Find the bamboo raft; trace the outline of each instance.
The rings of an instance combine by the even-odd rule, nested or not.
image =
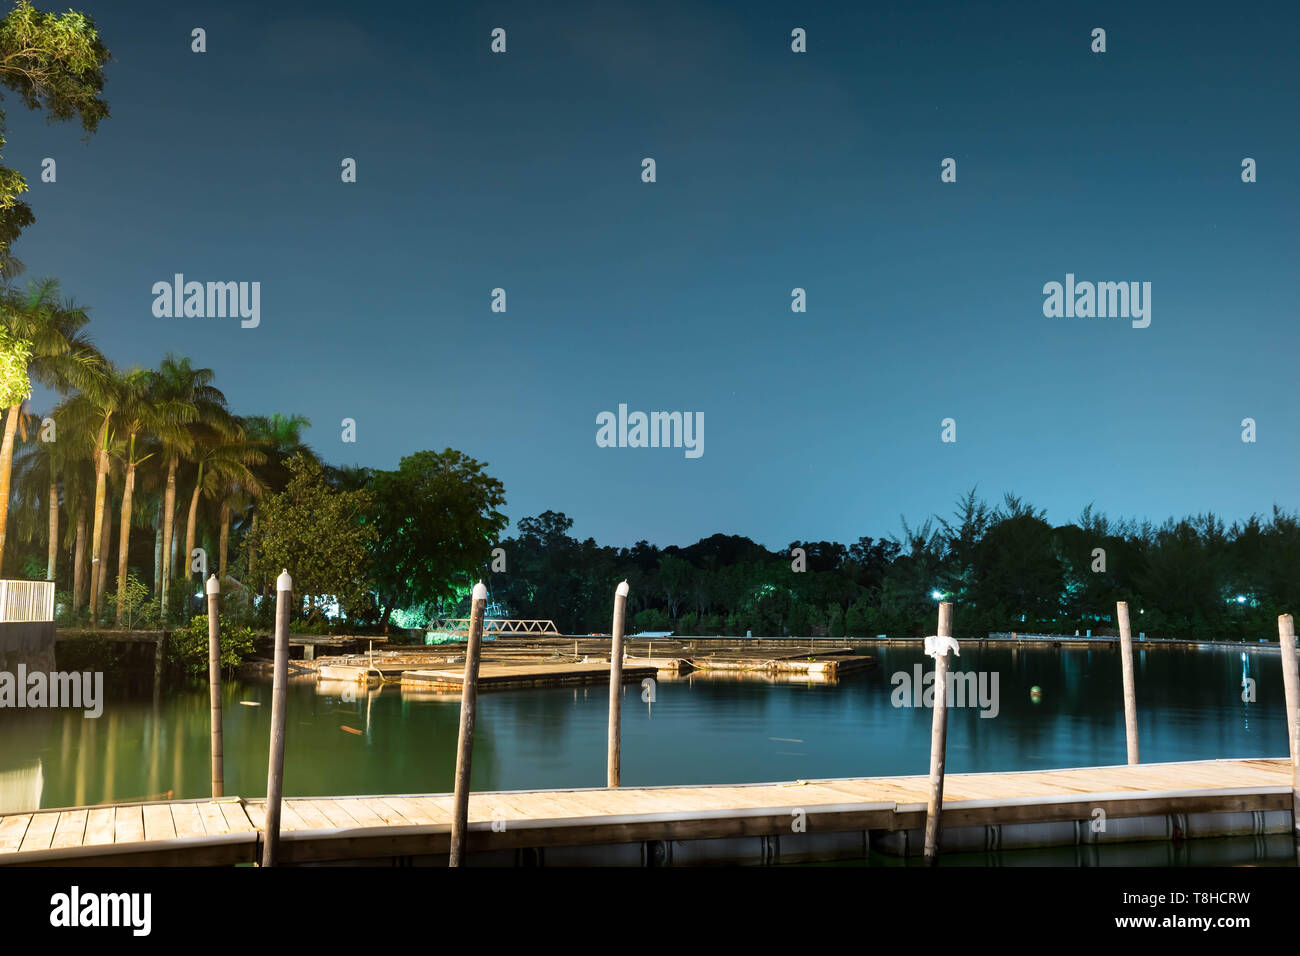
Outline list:
[[[468,847],[473,859],[484,863],[619,864],[817,860],[864,856],[868,846],[908,854],[924,821],[929,779],[925,775],[815,780],[731,786],[662,787],[473,793],[470,797]],[[1291,825],[1291,767],[1286,759],[1238,759],[1003,773],[949,774],[944,785],[944,849],[1064,845],[1287,832]],[[264,800],[231,797],[47,810],[0,815],[0,865],[234,865],[258,860],[265,816]],[[453,795],[286,797],[282,810],[280,853],[283,863],[396,860],[446,863]],[[1101,809],[1109,823],[1100,833],[1091,825]],[[804,830],[791,827],[801,813]]]

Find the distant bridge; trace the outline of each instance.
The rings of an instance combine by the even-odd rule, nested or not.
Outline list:
[[[484,636],[518,635],[560,636],[560,632],[552,620],[504,619],[484,619],[483,624]],[[470,618],[458,618],[456,619],[437,619],[430,622],[425,629],[429,632],[460,633],[469,634]]]

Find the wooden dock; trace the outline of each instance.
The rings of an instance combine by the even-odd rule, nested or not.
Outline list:
[[[834,681],[843,676],[875,666],[875,658],[846,651],[818,652],[806,650],[777,652],[765,655],[756,653],[751,649],[739,650],[724,650],[690,657],[686,660],[690,667],[707,674],[712,671],[758,673],[787,676],[805,676],[813,680]]]
[[[763,861],[863,857],[868,846],[903,848],[923,824],[928,783],[926,775],[814,780],[731,786],[662,787],[473,793],[469,805],[471,863],[632,864]],[[947,849],[1119,842],[1289,831],[1291,816],[1291,767],[1286,759],[1239,759],[1005,773],[949,774],[944,787],[944,841]],[[48,810],[0,815],[0,865],[232,865],[257,861],[265,812],[263,800],[232,797]],[[286,798],[282,813],[280,858],[285,864],[363,861],[446,862],[453,799],[451,794]],[[1109,824],[1100,834],[1093,825],[1101,809]]]
[[[610,684],[610,663],[605,662],[576,662],[557,664],[507,664],[485,663],[479,667],[477,685],[479,690],[577,684]],[[459,667],[439,670],[409,670],[402,673],[401,682],[403,688],[454,691],[459,692],[462,688],[464,669]],[[623,682],[629,683],[655,677],[659,671],[653,666],[625,666],[621,670]]]
[[[834,683],[844,676],[875,666],[875,658],[842,641],[703,639],[629,639],[623,668],[636,671],[635,680],[663,674],[741,675],[776,680],[806,680],[812,683]],[[575,683],[597,683],[599,674],[608,675],[610,644],[604,636],[565,638],[501,636],[482,649],[481,687],[557,686]],[[380,649],[370,653],[323,657],[307,663],[324,680],[369,683],[391,681],[415,688],[459,689],[466,645],[460,643],[431,648],[421,645]],[[512,675],[510,668],[528,669]]]

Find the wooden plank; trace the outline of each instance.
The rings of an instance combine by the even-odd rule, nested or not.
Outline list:
[[[143,806],[143,816],[145,835],[145,839],[149,841],[168,839],[175,839],[176,833],[170,806],[165,804],[151,804]]]
[[[216,804],[220,809],[231,833],[256,832],[248,818],[241,803],[233,801],[221,801]]]
[[[197,805],[199,814],[204,826],[205,834],[210,836],[225,835],[231,831],[218,803],[210,801],[205,801]]]
[[[82,845],[86,829],[88,812],[84,809],[65,811],[59,814],[58,823],[50,847],[55,848],[78,847]]]
[[[33,814],[15,814],[0,818],[0,853],[11,852],[16,852],[20,846]]]
[[[95,807],[89,810],[83,845],[88,846],[96,846],[112,844],[114,840],[114,829],[115,807]]]
[[[515,805],[525,812],[527,819],[569,819],[582,818],[593,815],[591,808],[585,803],[572,800],[569,793],[543,795],[533,794],[520,794],[515,796]],[[471,819],[482,820],[491,819],[490,807],[478,802],[483,799],[483,795],[471,795]],[[482,811],[479,807],[485,807],[487,812]]]
[[[143,808],[139,805],[117,806],[114,823],[114,843],[120,844],[125,843],[140,842],[144,840]]]
[[[292,806],[285,802],[281,806],[281,831],[310,829],[302,818]],[[265,827],[265,803],[257,804],[261,822],[255,824],[263,831]],[[251,805],[245,805],[250,812],[251,820]]]
[[[356,822],[358,826],[377,827],[388,825],[386,819],[369,807],[366,801],[353,798],[340,798],[335,801],[339,807],[347,812]]]
[[[331,826],[347,829],[354,828],[358,825],[356,820],[342,807],[334,799],[319,799],[311,801],[311,806],[323,815],[329,822]]]
[[[266,809],[264,803],[257,803],[245,802],[244,811],[250,822],[258,831],[264,830],[266,819]],[[281,813],[281,830],[294,829],[284,823],[284,806],[282,802]]]
[[[175,834],[179,837],[193,837],[206,835],[206,830],[197,804],[182,802],[178,802],[170,805]]]
[[[385,796],[382,801],[403,816],[410,824],[419,825],[433,825],[439,823],[449,822],[436,817],[430,809],[422,807],[413,800],[403,797]]]
[[[420,809],[436,824],[450,823],[454,814],[454,798],[450,796],[445,797],[421,796],[408,798],[413,800]]]
[[[60,815],[58,811],[44,811],[33,815],[25,833],[20,848],[20,852],[49,849]]]
[[[329,829],[334,826],[327,817],[312,805],[312,801],[299,798],[291,800],[284,800],[285,805],[291,804],[303,823],[305,829]],[[284,830],[283,819],[281,826]]]
[[[364,803],[368,811],[381,819],[386,825],[395,826],[406,826],[410,824],[402,814],[391,807],[380,798],[366,797],[368,798],[357,798],[357,803]]]

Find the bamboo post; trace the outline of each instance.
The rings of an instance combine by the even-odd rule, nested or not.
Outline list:
[[[219,611],[220,585],[217,577],[214,573],[207,582],[209,646],[210,724],[211,793],[214,798],[224,796],[221,657]]]
[[[936,864],[939,856],[944,777],[946,756],[948,668],[948,650],[955,647],[952,637],[953,606],[951,602],[940,602],[938,610],[938,625],[933,647],[935,670],[929,783],[930,787],[927,809],[924,842],[924,858],[928,865]]]
[[[264,843],[262,865],[268,867],[275,865],[278,849],[283,787],[283,775],[286,719],[289,619],[292,602],[292,579],[287,570],[283,570],[276,582],[277,591],[274,652],[274,668]]]
[[[607,758],[607,787],[619,787],[621,777],[621,705],[622,671],[626,604],[630,588],[626,579],[616,587],[611,637],[612,641],[610,667],[610,695]]]
[[[1120,628],[1125,727],[1126,731],[1127,761],[1129,765],[1139,764],[1139,753],[1135,689],[1132,653],[1132,637],[1129,610],[1127,602],[1117,602],[1117,620]]]
[[[1300,664],[1298,658],[1293,615],[1286,614],[1279,617],[1279,638],[1282,660],[1289,743],[1293,775],[1293,831],[1300,855]]]
[[[474,588],[464,673],[462,681],[462,695],[454,786],[454,810],[451,831],[449,866],[460,867],[465,853],[468,808],[478,676],[487,591],[481,580]]]

